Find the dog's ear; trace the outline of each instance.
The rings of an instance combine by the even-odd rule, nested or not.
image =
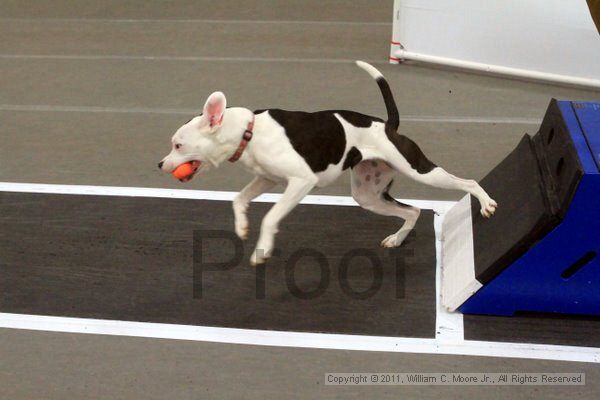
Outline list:
[[[203,117],[212,130],[216,130],[221,125],[226,107],[226,100],[225,96],[222,92],[218,91],[211,94],[208,98],[204,106],[203,111]]]

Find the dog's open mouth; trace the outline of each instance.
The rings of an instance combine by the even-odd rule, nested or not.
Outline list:
[[[179,165],[172,173],[173,176],[181,182],[187,182],[191,180],[197,172],[201,165],[201,161],[195,160]]]

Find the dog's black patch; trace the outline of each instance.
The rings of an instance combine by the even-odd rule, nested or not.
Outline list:
[[[395,146],[398,150],[405,158],[409,163],[413,169],[415,169],[418,173],[423,174],[427,173],[433,170],[437,165],[430,161],[424,154],[415,142],[403,135],[399,134],[389,126],[386,125],[385,133],[387,137]]]
[[[339,121],[331,112],[323,111],[313,113],[297,111],[289,111],[277,109],[269,109],[268,114],[285,129],[286,134],[297,153],[301,155],[314,172],[325,171],[330,164],[337,164],[341,161],[345,151],[346,143],[345,133],[343,127]]]
[[[349,168],[352,168],[359,163],[362,159],[362,154],[356,147],[352,147],[348,152],[344,161],[343,167],[343,171]]]
[[[331,110],[314,112],[290,111],[278,109],[270,109],[266,110],[255,110],[255,115],[268,111],[270,116],[283,127],[293,147],[305,160],[314,173],[326,170],[329,165],[340,163],[344,154],[346,143],[345,133],[342,125],[334,114],[338,114],[349,123],[356,127],[367,128],[371,126],[373,122],[384,122],[382,119],[352,111],[342,110]],[[425,156],[415,142],[405,136],[398,134],[391,125],[386,124],[385,128],[386,136],[407,160],[413,169],[422,174],[429,172],[437,166]],[[351,163],[350,151],[344,163],[343,168],[353,167]],[[362,160],[362,156],[354,165]]]
[[[398,128],[399,124],[399,115],[396,104],[394,99],[389,85],[387,81],[381,75],[376,81],[381,91],[384,101],[388,115],[388,119],[387,123],[395,132]]]
[[[341,123],[334,114],[337,113],[348,122],[357,127],[370,127],[373,121],[383,121],[377,118],[351,111],[337,110],[331,110],[314,112],[288,111],[279,109],[255,110],[255,115],[268,110],[270,116],[285,129],[286,134],[297,153],[303,157],[313,172],[320,172],[326,170],[329,165],[340,163],[344,155],[346,144],[345,132]]]
[[[394,203],[399,206],[402,207],[408,207],[410,208],[411,206],[398,201],[389,194],[389,191],[393,183],[392,179],[382,193],[382,196],[386,201]]]

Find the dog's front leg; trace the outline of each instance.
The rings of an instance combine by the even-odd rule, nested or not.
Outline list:
[[[300,178],[294,177],[289,179],[287,186],[280,200],[271,208],[262,221],[259,239],[255,250],[250,259],[252,265],[262,264],[271,256],[273,249],[275,235],[278,230],[278,226],[281,220],[310,192],[317,182],[317,178],[313,176],[309,178]]]
[[[235,229],[236,233],[240,239],[244,240],[248,237],[249,225],[247,217],[247,210],[250,202],[255,198],[269,190],[276,185],[276,183],[263,177],[257,176],[245,187],[242,190],[233,200],[233,207],[235,222]]]

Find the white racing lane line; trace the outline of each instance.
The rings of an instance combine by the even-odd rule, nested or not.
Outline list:
[[[59,194],[84,195],[148,197],[159,198],[198,199],[232,201],[238,192],[222,191],[213,191],[178,189],[110,186],[75,185],[45,184],[33,183],[0,182],[0,192],[13,192]],[[300,204],[334,205],[341,206],[358,206],[354,199],[348,196],[314,195],[307,195]],[[401,199],[402,202],[424,209],[444,209],[451,206],[456,202],[450,201],[405,199]],[[266,193],[252,201],[274,203],[280,199],[281,194],[273,193]]]
[[[436,333],[434,339],[312,333],[210,327],[140,322],[0,313],[0,328],[26,329],[32,330],[128,336],[271,346],[351,350],[482,356],[523,358],[600,363],[600,348],[520,343],[511,343],[464,340],[462,315],[445,311],[440,304],[440,280],[441,256],[440,229],[444,213],[456,202],[446,201],[414,200],[401,200],[424,209],[432,209],[438,214],[434,220],[436,235]],[[202,199],[231,201],[237,192],[125,187],[44,184],[0,182],[0,191],[13,192],[79,195],[91,195]],[[350,196],[319,196],[309,195],[301,203],[346,206],[358,206]],[[255,200],[261,202],[276,202],[281,194],[266,194]]]
[[[126,107],[79,106],[47,105],[30,105],[0,104],[0,111],[29,112],[63,112],[86,113],[94,113],[159,114],[185,115],[192,116],[197,114],[198,109],[168,108]],[[408,122],[441,123],[457,123],[466,124],[470,123],[479,124],[529,124],[538,126],[542,120],[538,118],[491,117],[479,116],[439,116],[417,115],[405,115],[400,116],[401,121]]]
[[[247,62],[270,63],[274,62],[283,63],[321,63],[352,64],[357,60],[353,59],[329,58],[304,58],[282,57],[229,57],[207,56],[165,56],[143,55],[93,55],[39,54],[0,54],[0,59],[24,59],[35,60],[44,59],[67,60],[132,60],[155,61],[181,61],[204,62],[233,62],[238,63]],[[384,60],[364,60],[372,64],[389,64]]]
[[[122,24],[153,23],[163,23],[167,24],[178,23],[187,24],[185,23],[198,24],[216,24],[220,25],[227,24],[237,24],[242,25],[246,24],[269,25],[306,25],[343,26],[392,26],[393,22],[343,21],[293,20],[235,20],[213,19],[152,19],[146,18],[138,19],[116,18],[35,18],[13,18],[8,17],[4,18],[0,18],[0,22],[13,22],[34,23],[38,24],[43,23],[68,23],[72,22],[89,24],[90,23]]]
[[[150,114],[179,114],[192,116],[198,114],[198,109],[149,108],[145,107],[114,107],[92,106],[71,106],[49,105],[22,105],[0,104],[0,111],[33,112],[62,112],[85,113],[101,113]]]
[[[503,357],[600,363],[600,349],[583,347],[457,340],[453,342],[441,341],[437,339],[431,339],[311,333],[210,327],[170,324],[124,321],[91,319],[0,313],[0,328],[7,328],[46,331],[140,337],[254,345],[327,349],[438,354]]]

